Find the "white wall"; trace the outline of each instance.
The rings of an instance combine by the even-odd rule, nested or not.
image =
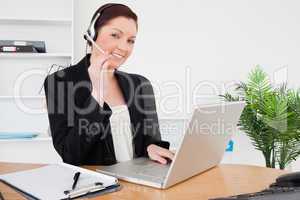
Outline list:
[[[239,80],[245,80],[248,72],[257,64],[262,65],[267,72],[272,75],[277,70],[287,66],[289,81],[292,86],[300,86],[300,82],[297,75],[300,62],[298,55],[300,48],[299,28],[300,16],[299,10],[300,2],[295,0],[284,1],[276,0],[261,1],[257,0],[245,1],[234,0],[222,1],[190,1],[168,0],[166,1],[140,1],[136,2],[128,1],[113,1],[127,4],[135,10],[139,17],[139,31],[137,41],[133,55],[125,65],[124,70],[142,74],[149,78],[162,91],[157,91],[158,98],[163,99],[175,87],[169,87],[165,84],[171,81],[175,81],[181,86],[183,90],[187,90],[187,85],[190,80],[189,94],[184,91],[182,95],[190,95],[197,84],[205,80],[218,85]],[[75,1],[75,60],[79,60],[85,53],[85,43],[82,36],[83,31],[87,29],[91,16],[97,8],[108,1],[92,0],[88,3],[83,1]],[[182,109],[187,106],[186,102],[167,101],[162,103],[170,108],[177,106]],[[199,92],[212,92],[207,87],[200,87]],[[186,77],[188,67],[190,77]],[[183,112],[176,112],[180,117]],[[224,92],[218,88],[217,92]]]
[[[270,78],[276,77],[276,82],[287,79],[290,86],[299,87],[300,83],[298,78],[300,62],[299,56],[300,48],[300,14],[299,10],[300,1],[294,0],[285,1],[281,0],[229,0],[225,1],[219,0],[181,1],[183,0],[147,1],[113,1],[129,5],[139,15],[139,32],[133,56],[126,64],[123,70],[145,75],[151,80],[156,90],[159,118],[184,118],[190,114],[193,104],[216,100],[216,95],[224,92],[224,88],[228,88],[233,81],[245,80],[249,71],[258,63],[272,76]],[[82,35],[87,28],[93,13],[101,5],[110,1],[89,0],[89,1],[75,1],[75,37],[75,60],[78,61],[85,53],[85,45]],[[247,137],[242,134],[235,136],[235,152],[226,156],[224,162],[255,164],[264,165],[263,158],[259,152],[255,151]],[[201,97],[195,101],[191,100],[197,95]],[[175,141],[176,137],[169,139]],[[272,75],[277,72],[276,76]]]

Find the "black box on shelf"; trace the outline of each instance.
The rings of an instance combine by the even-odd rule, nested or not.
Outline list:
[[[34,47],[32,46],[1,46],[0,48],[0,52],[5,53],[13,53],[17,52],[18,54],[18,52],[23,53],[38,53]]]
[[[0,40],[0,52],[7,53],[12,53],[16,52],[23,53],[46,53],[45,41],[30,41],[12,40]]]

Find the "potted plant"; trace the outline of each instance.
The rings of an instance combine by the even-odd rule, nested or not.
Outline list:
[[[288,89],[285,83],[278,87],[273,87],[270,82],[266,73],[258,66],[250,72],[247,82],[242,82],[238,83],[234,93],[227,93],[223,95],[219,95],[226,101],[245,101],[246,103],[245,107],[240,117],[238,127],[249,136],[254,146],[257,150],[261,151],[265,159],[265,163],[267,167],[276,168],[277,165],[281,169],[283,169],[300,155],[300,90]]]

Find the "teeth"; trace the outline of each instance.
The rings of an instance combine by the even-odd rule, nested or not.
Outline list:
[[[114,56],[119,58],[123,58],[124,57],[118,54],[113,53]]]

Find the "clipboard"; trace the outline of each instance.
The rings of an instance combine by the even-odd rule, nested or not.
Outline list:
[[[105,175],[100,173],[63,163],[60,164],[50,165],[40,168],[12,173],[0,175],[0,181],[14,189],[28,199],[38,200],[39,199],[52,199],[75,199],[79,197],[85,197],[102,195],[111,192],[119,191],[122,188],[115,177]],[[74,173],[79,172],[77,171],[81,172],[81,179],[78,183],[78,187],[73,190],[71,190],[72,180]],[[91,188],[92,184],[96,183],[101,181],[101,185],[95,185]],[[63,192],[69,189],[71,192],[68,195]]]
[[[91,198],[103,195],[114,192],[116,192],[122,189],[122,185],[118,184],[114,184],[116,185],[109,186],[107,187],[103,190],[92,192],[91,192],[84,194],[76,196],[76,197],[63,199],[61,200],[73,199],[77,199],[82,197]],[[16,187],[2,180],[0,180],[0,182],[4,183],[5,184],[10,187],[23,196],[27,199],[30,200],[38,200],[40,199],[36,197],[31,195],[32,194],[27,193]]]

